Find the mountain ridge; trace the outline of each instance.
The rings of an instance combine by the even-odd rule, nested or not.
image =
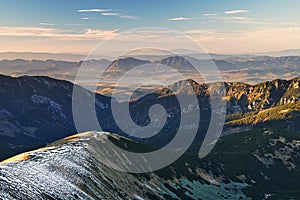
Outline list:
[[[63,81],[47,77],[35,77],[27,76],[16,78],[5,76],[0,76],[1,103],[0,112],[0,122],[1,150],[3,152],[2,159],[18,153],[43,146],[48,143],[66,136],[71,135],[77,132],[73,121],[72,110],[72,89],[74,86],[71,82]],[[168,113],[168,117],[165,125],[161,133],[156,137],[152,138],[147,142],[160,146],[168,142],[179,123],[179,119],[182,114],[187,115],[191,112],[200,112],[203,119],[200,126],[191,122],[196,128],[198,126],[204,128],[199,134],[199,138],[205,131],[205,127],[209,124],[210,112],[209,85],[198,84],[194,81],[188,80],[193,83],[196,90],[199,105],[186,105],[182,108],[179,106],[175,96],[165,91],[169,89],[164,89],[157,93],[153,93],[137,100],[130,102],[129,110],[133,121],[141,126],[145,126],[149,121],[148,111],[152,105],[157,104],[163,105]],[[293,84],[299,84],[299,78],[288,82],[283,81],[285,90],[277,92],[275,84],[281,81],[270,82],[258,85],[253,91],[257,91],[257,95],[250,94],[244,95],[245,88],[249,91],[250,85],[233,84],[228,86],[227,94],[230,98],[227,99],[227,114],[250,113],[290,103],[299,100],[299,88],[294,88]],[[114,120],[110,108],[112,100],[108,97],[96,94],[96,109],[98,120],[103,130],[118,133],[121,135],[127,135],[118,126]],[[278,96],[275,102],[265,102],[272,95]],[[248,105],[253,105],[252,101],[257,103],[255,109],[248,109]],[[178,87],[181,92],[186,91],[181,88],[185,85],[183,80]],[[83,94],[88,95],[93,93],[84,90]],[[127,120],[125,115],[122,119]],[[249,103],[247,100],[249,95]]]

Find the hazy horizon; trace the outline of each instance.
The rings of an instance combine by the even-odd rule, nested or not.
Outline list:
[[[90,53],[83,53],[61,52],[42,52],[26,51],[8,51],[6,52],[0,52],[0,60],[13,60],[17,59],[32,60],[57,60],[73,62],[78,62],[84,60]],[[300,48],[298,49],[284,49],[277,51],[254,52],[250,52],[228,53],[222,53],[208,52],[206,53],[212,55],[229,56],[242,56],[246,55],[253,56],[264,56],[277,57],[296,56],[300,56]],[[181,51],[175,49],[169,51],[180,56],[190,56],[197,55],[197,52],[193,52],[192,50],[184,49]],[[92,59],[99,60],[104,59],[112,61],[119,58],[117,58],[107,55],[94,55]],[[159,56],[163,57],[165,55],[142,54],[137,54],[135,55],[125,56],[127,57],[131,57],[148,56]],[[205,54],[203,51],[198,54]],[[148,59],[146,58],[139,58],[141,59]]]

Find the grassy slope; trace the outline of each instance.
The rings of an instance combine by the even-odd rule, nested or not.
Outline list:
[[[300,101],[299,101],[295,103],[291,103],[281,106],[279,106],[258,112],[242,113],[227,116],[226,123],[227,127],[240,127],[247,126],[266,127],[287,130],[294,132],[299,132],[300,118]]]
[[[269,131],[267,130],[258,129],[225,137],[221,139],[216,147],[210,155],[204,160],[212,162],[212,166],[219,166],[223,168],[226,176],[230,179],[236,181],[241,181],[244,174],[245,176],[244,181],[253,186],[245,189],[245,193],[256,199],[260,199],[263,198],[263,194],[273,194],[275,199],[282,198],[295,197],[300,196],[300,190],[297,185],[300,178],[300,148],[299,144],[300,140],[300,135],[280,130],[275,130]],[[259,155],[261,161],[255,156]]]

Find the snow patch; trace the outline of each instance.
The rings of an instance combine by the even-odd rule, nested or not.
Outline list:
[[[0,119],[7,118],[8,117],[12,117],[13,115],[5,109],[1,109],[0,112]]]
[[[103,110],[109,107],[108,104],[105,104],[99,101],[96,101],[96,106],[102,110]]]
[[[40,104],[46,104],[48,105],[48,109],[49,111],[53,111],[59,113],[63,118],[67,118],[66,117],[62,111],[62,105],[61,105],[57,103],[51,99],[47,97],[37,95],[33,95],[31,96],[31,100],[33,103]]]

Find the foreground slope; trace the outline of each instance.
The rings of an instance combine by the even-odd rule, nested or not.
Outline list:
[[[103,164],[100,156],[94,150],[108,139],[117,145],[131,151],[139,152],[152,151],[151,147],[116,135],[100,132],[90,132],[70,137],[52,144],[45,148],[17,156],[0,163],[0,198],[13,199],[137,199],[243,199],[262,199],[266,197],[270,199],[294,199],[300,196],[300,191],[297,185],[300,175],[300,136],[295,134],[281,131],[257,129],[252,131],[226,136],[219,140],[214,150],[205,159],[199,159],[196,154],[186,154],[170,166],[152,173],[136,174],[127,174],[110,169]],[[101,138],[101,142],[95,145],[95,138]],[[131,161],[124,157],[124,163]],[[110,154],[112,158],[119,155]]]

